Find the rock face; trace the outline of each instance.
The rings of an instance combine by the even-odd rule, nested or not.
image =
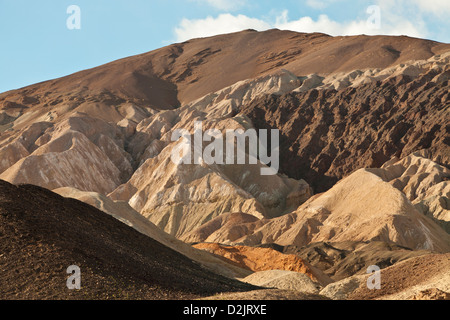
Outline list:
[[[106,194],[112,191],[112,187],[120,183],[120,172],[117,168],[103,152],[83,135],[77,132],[70,132],[50,142],[42,147],[37,149],[33,154],[20,160],[2,174],[0,178],[4,179],[16,184],[21,184],[26,183],[38,185],[44,185],[50,189],[66,186],[72,186],[87,191],[91,190]]]
[[[376,80],[354,87],[349,86],[338,90],[333,89],[311,90],[279,96],[263,96],[244,106],[241,113],[251,119],[256,128],[270,129],[275,128],[281,130],[280,157],[281,171],[291,177],[296,178],[300,177],[312,185],[314,192],[322,192],[327,190],[339,180],[359,168],[379,167],[394,156],[403,158],[416,151],[428,149],[430,159],[444,166],[450,166],[450,150],[448,116],[450,108],[448,91],[449,55],[438,61],[448,61],[440,65],[429,65],[417,76],[394,73],[382,81]]]
[[[142,121],[137,127],[139,134],[131,142],[134,153],[140,155],[140,166],[128,182],[120,186],[109,195],[112,199],[128,201],[132,207],[167,232],[180,238],[197,227],[224,213],[244,211],[259,218],[277,216],[293,210],[311,196],[311,191],[307,183],[302,180],[294,180],[282,175],[262,176],[260,172],[264,165],[223,165],[217,164],[179,165],[170,160],[175,147],[179,145],[180,141],[171,141],[175,130],[182,129],[194,134],[195,121],[201,121],[205,131],[212,127],[218,130],[246,130],[254,127],[245,117],[234,115],[241,103],[265,92],[279,93],[291,90],[297,85],[296,77],[284,70],[277,74],[239,83],[173,111],[159,113]],[[148,135],[148,145],[139,145],[138,138]]]
[[[130,205],[154,223],[170,234],[180,237],[223,213],[239,211],[244,211],[258,218],[279,216],[288,210],[292,210],[311,196],[309,186],[303,181],[299,181],[280,176],[259,176],[260,166],[231,165],[226,167],[215,165],[178,165],[170,161],[171,148],[167,148],[155,158],[148,159],[135,173],[129,182],[119,187],[109,196],[114,200],[129,200]],[[195,211],[195,215],[190,214]]]
[[[235,242],[246,234],[264,225],[269,220],[265,219],[259,219],[255,216],[240,212],[230,213],[223,214],[213,219],[190,232],[186,233],[182,238],[182,240],[188,243],[206,242],[209,243],[216,241],[225,244],[231,244]]]

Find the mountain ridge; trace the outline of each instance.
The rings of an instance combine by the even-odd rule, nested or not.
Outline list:
[[[217,91],[239,81],[263,75],[277,70],[281,67],[287,68],[299,76],[315,73],[328,73],[366,68],[383,68],[410,60],[425,59],[450,49],[450,45],[416,38],[388,36],[365,36],[333,37],[323,34],[310,34],[272,29],[264,32],[243,31],[235,33],[196,39],[172,45],[134,56],[113,61],[98,67],[80,71],[70,75],[0,94],[0,99],[22,92],[43,95],[45,88],[54,92],[61,86],[66,93],[73,91],[78,87],[78,93],[83,93],[85,87],[100,97],[105,94],[104,98],[111,94],[110,98],[114,101],[130,101],[136,103],[145,103],[160,109],[165,109],[190,102],[212,91]],[[208,75],[207,69],[211,71],[216,70],[215,74]],[[224,65],[228,65],[227,70],[222,69]],[[392,51],[398,52],[392,57]]]

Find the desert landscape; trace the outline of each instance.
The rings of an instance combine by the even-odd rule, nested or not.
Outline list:
[[[266,31],[249,30],[185,41],[52,80],[0,93],[0,299],[75,300],[194,300],[450,300],[450,44],[403,36],[331,36],[321,33],[303,33],[273,29]],[[227,130],[264,132],[279,131],[279,167],[276,174],[260,174],[271,166],[259,158],[253,163],[176,163],[170,160],[180,142],[176,133],[182,130],[193,137],[197,123],[222,135]],[[73,264],[81,269],[81,289],[69,289],[67,268]],[[369,287],[374,274],[380,278],[380,288]],[[366,271],[372,265],[379,268],[378,274]]]

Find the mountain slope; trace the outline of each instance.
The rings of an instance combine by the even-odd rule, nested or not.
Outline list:
[[[185,257],[120,222],[114,218],[90,206],[76,200],[63,198],[47,190],[28,185],[15,186],[0,180],[0,233],[1,239],[0,274],[2,285],[0,289],[0,298],[5,299],[172,299],[198,297],[226,291],[247,290],[253,287],[211,273]],[[81,270],[81,290],[67,290],[66,281],[69,276],[65,271],[70,265],[78,265]]]
[[[289,70],[299,76],[315,73],[327,74],[335,72],[369,68],[384,68],[411,60],[427,59],[436,54],[448,51],[449,45],[426,40],[404,37],[371,36],[333,37],[323,34],[309,34],[275,30],[257,32],[252,30],[206,38],[196,39],[173,45],[139,55],[115,61],[102,66],[76,73],[72,75],[27,87],[0,95],[0,99],[24,105],[53,105],[64,101],[100,103],[112,104],[129,101],[136,104],[161,109],[171,108],[182,105],[240,81],[271,73],[282,68]]]

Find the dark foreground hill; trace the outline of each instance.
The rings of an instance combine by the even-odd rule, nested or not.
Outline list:
[[[45,189],[30,185],[16,186],[0,180],[0,299],[185,299],[210,295],[220,292],[241,291],[250,290],[254,287],[213,274],[187,258],[129,227],[110,216],[88,205],[76,200],[64,198]],[[81,273],[81,290],[69,290],[66,284],[68,277],[67,268],[72,265],[80,266]]]

